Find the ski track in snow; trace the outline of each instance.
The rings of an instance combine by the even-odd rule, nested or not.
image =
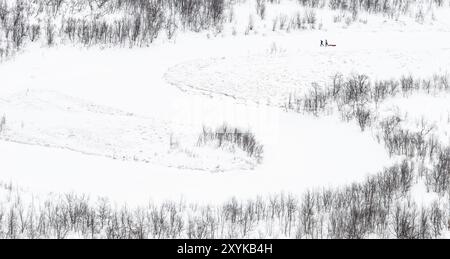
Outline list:
[[[305,94],[313,83],[317,83],[322,86],[329,84],[335,74],[339,73],[349,75],[357,73],[369,75],[373,79],[388,79],[410,74],[416,76],[431,76],[436,73],[446,73],[450,67],[450,48],[426,50],[392,50],[388,49],[375,51],[371,50],[341,51],[335,48],[324,49],[317,51],[300,51],[292,53],[270,54],[225,58],[204,59],[187,62],[170,68],[165,77],[169,83],[187,91],[195,91],[212,95],[225,95],[243,101],[250,101],[258,103],[279,106],[286,104],[290,94]]]

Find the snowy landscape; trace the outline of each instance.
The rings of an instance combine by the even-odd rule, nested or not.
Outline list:
[[[268,239],[286,238],[309,239],[417,239],[450,238],[450,0],[48,0],[44,1],[0,0],[0,239],[80,238],[89,239],[215,239],[219,238]]]

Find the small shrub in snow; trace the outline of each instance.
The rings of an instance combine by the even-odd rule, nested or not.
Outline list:
[[[317,116],[319,115],[319,113],[325,109],[327,104],[327,93],[316,84],[313,84],[309,95],[304,98],[304,100],[303,109]]]
[[[279,28],[280,32],[282,30],[288,29],[288,16],[286,15],[280,15],[279,18]]]
[[[314,29],[316,25],[317,19],[316,11],[313,9],[309,9],[311,10],[305,10],[305,12],[304,16],[306,20],[306,22],[310,27],[310,28]]]
[[[46,25],[46,42],[48,46],[50,46],[54,45],[55,38],[55,34],[54,27],[49,20]]]
[[[420,7],[416,13],[415,18],[415,19],[417,23],[423,24],[425,20],[425,15],[422,7]]]
[[[358,123],[362,131],[363,131],[369,126],[370,126],[371,121],[372,111],[368,109],[363,106],[357,108],[356,113],[355,115]]]
[[[272,31],[276,32],[275,31],[277,30],[279,19],[278,15],[277,17],[274,18],[272,22]]]
[[[256,0],[256,7],[257,13],[262,20],[264,20],[266,16],[266,0]]]
[[[245,33],[245,35],[249,35],[251,31],[252,32],[255,28],[255,24],[253,15],[250,15],[249,18],[247,26]]]
[[[291,16],[290,28],[298,30],[302,29],[303,24],[302,19],[300,12],[297,12],[292,18]]]
[[[6,118],[4,114],[1,118],[0,123],[0,132],[1,134],[4,130],[6,126]]]

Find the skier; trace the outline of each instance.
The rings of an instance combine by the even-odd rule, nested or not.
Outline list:
[[[324,44],[323,40],[319,41],[321,42],[320,45],[321,48],[322,46],[323,48]]]
[[[325,40],[325,47],[328,47],[329,45],[327,40]]]

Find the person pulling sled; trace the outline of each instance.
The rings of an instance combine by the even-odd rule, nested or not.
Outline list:
[[[336,45],[334,44],[330,44],[329,45],[328,40],[321,40],[320,43],[320,47],[336,47]]]

